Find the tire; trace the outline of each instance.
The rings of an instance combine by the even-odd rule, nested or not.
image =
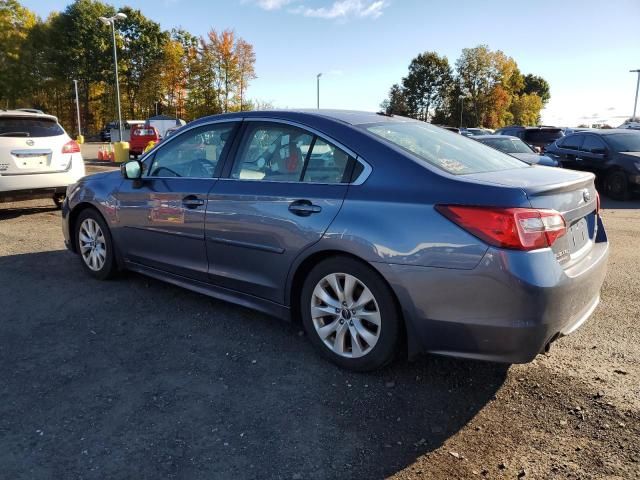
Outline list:
[[[604,183],[606,195],[615,200],[624,201],[629,199],[629,188],[627,175],[623,172],[618,170],[610,173],[607,176]]]
[[[300,310],[305,331],[312,342],[324,357],[343,368],[355,371],[369,371],[379,369],[392,361],[397,349],[400,332],[400,318],[394,297],[389,287],[379,274],[369,266],[352,258],[335,256],[318,263],[308,274],[303,285],[300,301]],[[336,295],[336,288],[342,291]]]
[[[76,221],[74,234],[79,258],[84,270],[93,277],[100,280],[106,280],[114,277],[117,272],[117,267],[114,254],[114,246],[110,231],[102,216],[96,210],[90,209],[82,211]]]

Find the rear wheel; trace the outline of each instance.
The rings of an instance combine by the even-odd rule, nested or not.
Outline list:
[[[607,175],[605,182],[605,189],[607,196],[615,200],[628,200],[629,196],[629,188],[627,175],[621,171],[614,171]]]
[[[77,249],[84,269],[92,276],[101,280],[105,280],[113,277],[117,270],[114,254],[113,243],[109,229],[101,215],[94,210],[89,209],[81,212],[76,222],[76,231]]]
[[[381,368],[392,360],[397,348],[400,329],[400,320],[392,293],[380,275],[365,264],[347,257],[334,257],[321,262],[312,269],[305,280],[301,297],[301,310],[304,327],[310,339],[325,357],[344,368],[359,371],[367,371]]]

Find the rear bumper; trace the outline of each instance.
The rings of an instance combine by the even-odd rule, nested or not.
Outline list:
[[[76,182],[85,175],[85,168],[82,158],[79,154],[72,161],[71,167],[66,171],[51,173],[43,173],[14,175],[0,174],[0,200],[5,201],[11,201],[11,199],[15,199],[36,198],[41,196],[52,195],[56,193],[65,193],[67,186]]]
[[[609,246],[601,221],[597,240],[589,254],[567,270],[562,270],[550,248],[531,252],[518,252],[495,249],[489,249],[478,267],[472,270],[442,269],[401,265],[377,264],[378,269],[388,279],[400,302],[406,322],[411,354],[422,352],[474,359],[512,363],[527,363],[544,350],[546,345],[560,336],[572,333],[589,318],[599,303],[601,287],[605,278]]]

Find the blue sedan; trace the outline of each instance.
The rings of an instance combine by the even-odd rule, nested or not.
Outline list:
[[[185,126],[139,159],[123,164],[121,171],[90,175],[69,188],[63,207],[63,230],[67,247],[77,254],[83,269],[95,279],[108,279],[125,268],[205,294],[301,323],[319,352],[342,367],[360,371],[380,368],[391,361],[403,342],[411,357],[421,352],[512,363],[530,361],[557,339],[576,330],[597,307],[607,264],[608,244],[592,173],[532,166],[475,141],[416,120],[371,113],[323,110],[243,112],[202,118]]]

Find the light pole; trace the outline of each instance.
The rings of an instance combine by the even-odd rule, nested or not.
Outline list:
[[[320,78],[322,75],[322,73],[318,73],[317,76],[317,109],[320,109]]]
[[[460,120],[460,127],[458,128],[462,129],[463,123],[463,115],[464,101],[465,95],[460,95],[459,98],[461,103]]]
[[[636,114],[638,99],[638,92],[640,88],[640,69],[635,69],[637,70],[630,70],[631,73],[637,73],[638,78],[637,81],[636,91],[634,105],[633,111],[632,122],[637,120],[636,119]]]
[[[120,98],[118,74],[116,41],[115,32],[115,21],[127,18],[126,14],[119,12],[117,14],[111,17],[99,17],[100,21],[106,25],[111,25],[112,29],[114,62],[116,91],[116,100],[118,117],[119,135],[119,141],[123,142],[122,122],[121,113]]]
[[[78,94],[78,80],[74,79],[75,96],[76,104],[77,116],[78,134],[78,138],[82,137],[81,129],[80,116],[80,112]]]
[[[155,104],[155,115],[158,116],[158,103],[160,102],[156,101],[154,102]]]

